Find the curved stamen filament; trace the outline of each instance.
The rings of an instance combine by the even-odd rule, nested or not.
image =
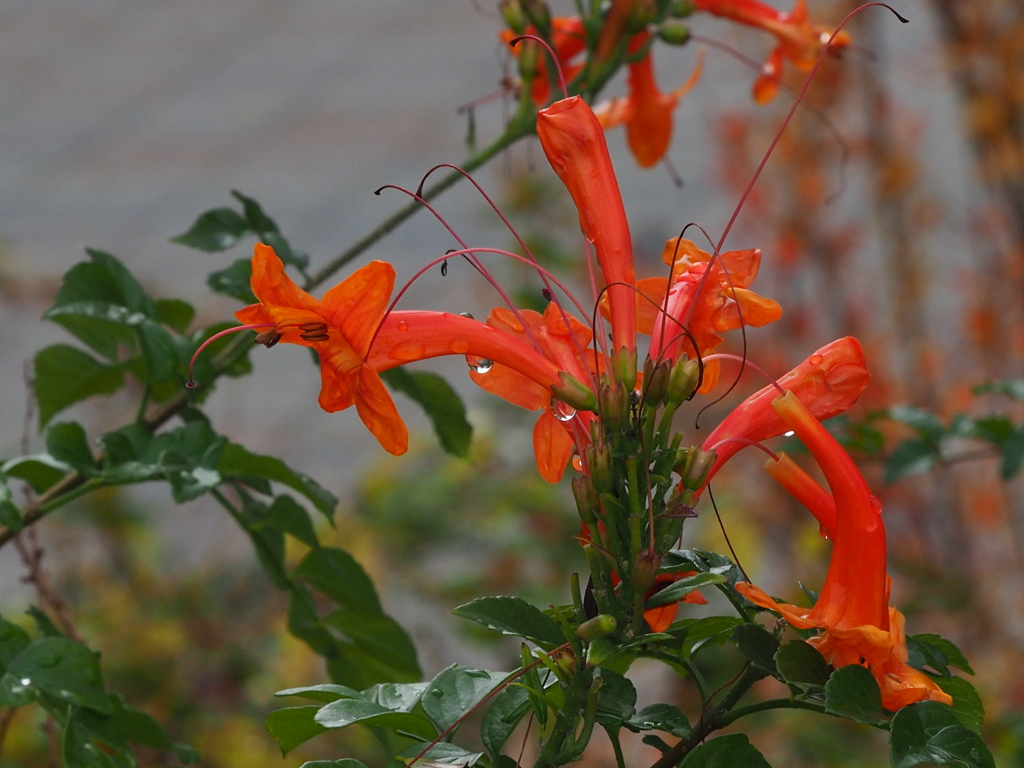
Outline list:
[[[719,446],[728,443],[740,443],[748,446],[752,446],[761,450],[771,457],[776,463],[780,460],[778,455],[765,446],[760,442],[743,437],[736,436],[734,437],[728,437],[724,438],[705,450],[710,452],[715,450]]]
[[[764,369],[747,358],[729,353],[714,353],[703,358],[704,362],[708,362],[718,359],[729,359],[741,363],[742,366],[749,366],[763,376],[770,384],[776,388],[781,395],[785,395],[786,391],[781,386],[777,380],[767,373]]]
[[[561,88],[565,99],[569,97],[566,80],[561,64],[557,55],[548,43],[538,36],[530,34],[525,34],[512,39],[509,43],[510,47],[514,47],[521,41],[525,39],[531,39],[541,44],[548,52],[551,57],[554,66],[558,74]]]
[[[272,323],[259,323],[245,325],[229,328],[215,334],[201,344],[191,358],[189,366],[189,377],[186,383],[187,388],[192,389],[198,386],[194,379],[193,371],[196,360],[205,348],[217,340],[227,335],[242,331],[249,330],[276,328],[276,324]],[[277,343],[277,338],[267,337],[266,341],[260,343],[266,343],[268,347]],[[256,339],[259,340],[259,334]]]

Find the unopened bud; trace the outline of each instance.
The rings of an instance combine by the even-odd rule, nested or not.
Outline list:
[[[645,550],[640,553],[634,566],[631,578],[631,585],[634,591],[640,593],[645,593],[654,585],[661,562],[661,554],[652,555]]]
[[[676,18],[683,18],[687,17],[693,13],[695,9],[693,0],[676,0],[671,4],[670,15]]]
[[[691,34],[687,26],[676,22],[666,22],[659,27],[657,31],[658,37],[668,44],[675,45],[685,45],[690,39]]]
[[[627,390],[620,384],[613,382],[602,384],[599,389],[599,400],[601,421],[608,431],[617,432],[626,427],[629,421],[629,401]]]
[[[587,650],[587,664],[590,666],[599,666],[611,660],[618,652],[618,647],[612,642],[606,639],[599,639],[590,643]]]
[[[632,391],[636,383],[636,378],[637,358],[635,349],[630,350],[625,347],[621,348],[613,352],[611,361],[613,377],[616,381],[624,386],[627,390]]]
[[[530,83],[537,74],[538,66],[538,61],[540,54],[540,48],[538,43],[530,38],[519,42],[516,46],[520,49],[518,60],[519,73],[521,78],[524,83]]]
[[[591,444],[585,449],[585,453],[593,485],[598,494],[611,492],[614,487],[614,482],[611,449],[610,444],[604,443],[602,444]]]
[[[669,380],[667,398],[672,403],[680,404],[688,399],[696,389],[700,374],[700,368],[697,360],[690,360],[684,356],[679,359],[672,368]]]
[[[597,400],[592,390],[566,371],[559,371],[560,383],[552,386],[551,391],[557,399],[580,411],[597,411]]]
[[[519,0],[502,0],[499,4],[499,10],[508,28],[518,35],[524,34],[526,30],[527,20],[522,6]]]
[[[644,368],[644,400],[649,407],[656,407],[663,402],[667,393],[671,372],[671,364],[667,361],[662,361],[656,365],[648,355]]]
[[[576,671],[577,665],[576,657],[572,650],[567,648],[556,656],[554,660],[556,665],[564,672],[570,676],[574,675]]]
[[[546,2],[542,0],[524,0],[523,7],[527,16],[542,37],[549,37],[551,30],[551,14]]]
[[[577,636],[584,641],[591,642],[604,638],[614,633],[617,628],[617,622],[614,616],[607,614],[601,614],[586,621],[579,626],[576,631]]]
[[[652,0],[639,0],[634,6],[628,18],[626,25],[626,31],[630,34],[635,34],[643,31],[654,16],[655,10]]]
[[[714,450],[706,451],[698,446],[689,451],[684,472],[681,477],[682,486],[689,491],[697,491],[704,485],[717,457]]]
[[[593,483],[589,477],[580,475],[573,478],[571,483],[572,491],[580,516],[586,524],[593,524],[596,520],[596,513],[599,508],[599,498]]]

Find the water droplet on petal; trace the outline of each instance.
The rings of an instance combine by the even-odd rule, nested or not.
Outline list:
[[[474,373],[481,374],[486,374],[491,370],[494,364],[493,361],[482,357],[467,355],[466,358],[467,364]]]
[[[409,327],[407,322],[401,319],[397,324],[397,330],[400,332],[407,332]]]
[[[792,437],[795,435],[795,431],[791,430],[785,432],[783,436],[788,437]]]
[[[819,354],[813,354],[808,359],[808,363],[815,366],[820,365],[824,362],[824,357]]]
[[[830,538],[827,531],[824,526],[819,526],[819,533],[822,539],[829,540]]]
[[[458,314],[460,315],[458,316],[470,319],[475,319],[473,315],[471,313],[467,312],[463,312]]]
[[[406,362],[422,359],[425,353],[425,345],[419,341],[408,341],[396,345],[390,350],[389,355],[392,359],[398,360]]]
[[[573,419],[576,414],[576,410],[567,404],[552,397],[550,405],[551,412],[558,421],[567,422]]]
[[[469,340],[465,338],[455,338],[449,342],[449,348],[453,353],[460,354],[464,354],[469,350],[470,346]]]
[[[574,469],[578,472],[583,472],[583,462],[581,457],[578,454],[573,456],[572,463]]]

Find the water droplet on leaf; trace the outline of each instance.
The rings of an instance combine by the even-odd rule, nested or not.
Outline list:
[[[43,656],[38,662],[40,666],[47,667],[52,667],[57,665],[61,660],[61,655],[51,653]]]

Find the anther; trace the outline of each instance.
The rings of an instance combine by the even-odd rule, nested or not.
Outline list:
[[[255,339],[256,343],[263,345],[267,348],[271,348],[280,341],[281,335],[275,328],[258,333]]]

